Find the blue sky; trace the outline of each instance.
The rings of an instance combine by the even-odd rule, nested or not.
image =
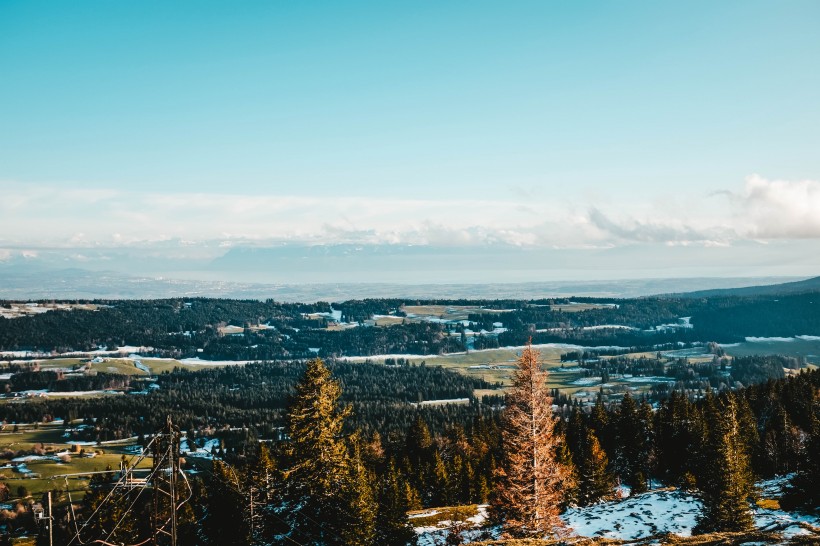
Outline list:
[[[814,1],[628,2],[35,2],[0,0],[0,247],[148,244],[160,240],[254,242],[306,241],[311,243],[344,241],[473,244],[490,242],[580,248],[653,244],[730,246],[751,241],[783,245],[820,239],[820,69],[820,3]]]

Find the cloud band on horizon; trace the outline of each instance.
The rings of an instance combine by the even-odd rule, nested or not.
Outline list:
[[[201,193],[145,193],[107,189],[82,189],[40,184],[0,183],[4,197],[0,204],[0,246],[9,248],[141,246],[173,241],[181,245],[219,241],[226,245],[299,243],[312,244],[402,244],[452,246],[498,244],[528,247],[571,248],[604,248],[633,243],[721,246],[749,240],[820,239],[820,180],[785,181],[750,175],[741,189],[716,191],[707,196],[678,194],[661,195],[639,202],[616,199],[606,203],[595,202],[510,199],[493,200],[470,197],[463,199],[399,199],[301,195],[286,196]]]

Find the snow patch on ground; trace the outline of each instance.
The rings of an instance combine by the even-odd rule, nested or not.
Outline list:
[[[187,437],[182,440],[180,447],[180,451],[187,454],[189,456],[207,459],[213,459],[213,452],[220,447],[220,441],[218,438],[208,439],[205,443],[203,447],[197,447],[193,450],[191,450]]]
[[[676,382],[675,378],[664,377],[660,376],[634,376],[630,377],[624,377],[624,380],[628,382],[639,383],[661,383]]]
[[[13,458],[11,462],[22,462],[45,461],[54,461],[58,460],[56,456],[34,455],[27,455],[29,456],[24,456]]]
[[[253,360],[224,360],[220,361],[212,360],[204,360],[197,357],[180,359],[179,362],[183,364],[205,366],[218,366],[241,365],[260,362]]]
[[[489,505],[479,505],[477,512],[474,516],[469,517],[462,523],[464,527],[460,534],[464,543],[498,538],[499,534],[498,529],[486,528],[481,528],[487,522]],[[446,543],[448,535],[454,531],[450,528],[457,522],[442,520],[435,526],[414,527],[417,537],[417,546],[439,546]],[[440,511],[432,510],[425,513],[412,516],[417,518],[437,515]]]
[[[702,502],[694,495],[684,491],[668,488],[631,496],[627,487],[620,491],[627,498],[580,508],[571,508],[561,516],[573,535],[584,537],[597,537],[633,541],[665,533],[686,537],[691,536],[702,509]],[[758,530],[780,532],[785,539],[802,535],[816,536],[809,528],[820,528],[820,516],[753,507],[755,526]],[[500,530],[488,527],[481,528],[486,522],[486,507],[480,508],[479,513],[465,522],[467,530],[463,535],[466,542],[497,536]],[[453,526],[454,522],[440,521],[437,526],[415,527],[421,546],[432,546],[444,543],[449,532],[447,528]],[[777,498],[790,477],[783,476],[775,479],[758,482],[757,486],[764,498]],[[439,513],[439,509],[432,509],[414,517],[431,516]]]
[[[614,501],[581,508],[572,508],[563,514],[562,518],[578,535],[592,537],[602,537],[626,540],[633,540],[665,532],[689,537],[701,510],[701,503],[693,495],[676,490],[652,492],[634,496],[622,501]]]
[[[455,404],[469,404],[469,398],[459,398],[457,399],[448,399],[432,400],[424,401],[416,403],[411,403],[411,405],[416,406],[428,406],[432,405]]]
[[[594,385],[601,382],[601,377],[583,377],[572,381],[571,385],[584,386]]]

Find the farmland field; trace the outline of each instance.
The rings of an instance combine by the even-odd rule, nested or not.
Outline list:
[[[66,490],[66,479],[74,500],[83,497],[90,478],[86,475],[59,477],[68,474],[80,474],[105,470],[108,466],[117,470],[124,455],[128,461],[134,459],[134,455],[125,448],[136,443],[136,438],[95,445],[70,444],[71,439],[64,437],[66,427],[62,422],[32,425],[4,425],[0,433],[0,480],[9,487],[10,496],[7,504],[29,497],[38,500],[43,492],[55,489]],[[150,468],[150,458],[145,458],[138,468]]]

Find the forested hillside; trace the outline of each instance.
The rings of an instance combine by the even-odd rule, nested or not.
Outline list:
[[[180,371],[158,376],[152,389],[146,380],[141,381],[121,375],[101,374],[57,381],[55,372],[26,372],[15,374],[6,383],[9,388],[59,386],[63,391],[77,390],[127,381],[146,390],[136,395],[74,398],[36,399],[20,403],[0,403],[0,420],[7,422],[33,422],[51,418],[84,419],[93,425],[76,436],[76,440],[105,441],[150,434],[163,423],[169,414],[184,430],[195,431],[212,427],[230,427],[243,429],[241,434],[226,434],[227,446],[245,449],[248,438],[279,439],[283,417],[297,380],[304,372],[305,362],[253,364],[192,372]],[[440,407],[414,407],[412,403],[428,400],[472,398],[475,388],[489,388],[494,385],[433,366],[390,366],[367,364],[336,363],[329,366],[343,388],[342,403],[351,405],[353,412],[351,424],[369,432],[378,430],[384,434],[404,430],[417,415],[424,414],[436,431],[443,431],[448,425],[469,423],[476,416],[489,414],[492,409],[475,405],[448,405]]]
[[[659,297],[621,300],[580,298],[576,300],[357,300],[340,303],[287,304],[270,301],[203,299],[108,301],[86,302],[95,309],[54,310],[9,319],[0,313],[0,348],[6,359],[20,358],[20,353],[60,353],[132,346],[142,355],[217,360],[263,360],[391,354],[435,355],[476,349],[523,345],[532,338],[533,343],[566,343],[588,346],[647,347],[671,343],[739,342],[748,337],[782,337],[820,334],[820,293],[810,293],[776,296],[689,298]],[[464,309],[463,318],[440,318],[436,313]],[[418,308],[441,310],[419,314],[406,311]]]

